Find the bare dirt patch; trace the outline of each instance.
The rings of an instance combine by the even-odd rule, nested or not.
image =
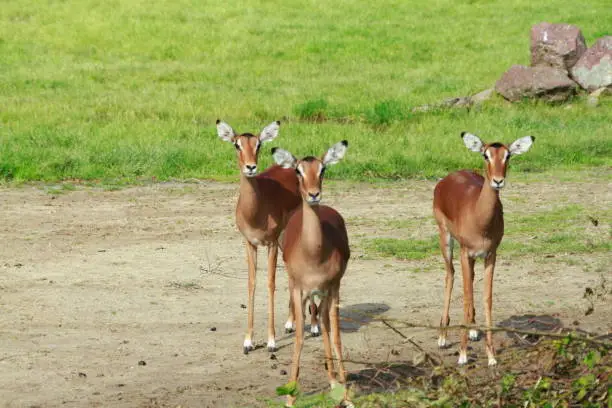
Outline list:
[[[232,184],[202,182],[191,184],[158,184],[110,192],[84,188],[54,196],[35,186],[0,191],[2,247],[0,282],[0,400],[5,407],[104,406],[191,406],[195,407],[265,406],[267,400],[274,400],[274,389],[288,381],[292,336],[280,335],[274,360],[263,347],[246,356],[241,353],[246,320],[246,266],[242,241],[233,223],[233,210],[237,188]],[[432,181],[413,181],[378,185],[333,182],[325,191],[324,200],[346,216],[354,254],[343,282],[342,299],[344,322],[343,341],[351,372],[365,368],[361,362],[407,361],[418,351],[378,321],[358,318],[360,312],[427,324],[438,324],[442,305],[443,269],[441,259],[410,262],[376,258],[364,250],[359,241],[402,221],[413,237],[428,236],[436,231],[431,218]],[[501,253],[495,279],[494,317],[496,322],[523,314],[552,315],[567,326],[577,323],[581,329],[602,333],[610,330],[612,311],[609,301],[596,302],[593,312],[586,317],[585,287],[597,287],[603,273],[609,277],[610,254],[563,255],[545,260],[535,255],[509,260]],[[530,210],[565,201],[596,209],[608,206],[612,199],[608,184],[595,181],[584,183],[567,182],[514,184],[504,194],[505,212]],[[306,393],[327,389],[320,338],[308,338],[302,355],[301,386]],[[256,341],[264,341],[266,310],[265,297],[265,257],[260,250],[256,312]],[[282,333],[288,299],[286,281],[281,265],[277,279],[277,333]],[[401,330],[424,348],[437,353],[435,331],[406,328]],[[457,278],[451,312],[451,320],[457,324],[462,316],[461,281]],[[486,364],[482,343],[474,343],[472,353],[478,364]],[[449,364],[454,363],[455,346],[440,353]],[[475,298],[480,305],[482,284],[478,266]],[[497,333],[496,341],[502,350],[507,337]],[[610,220],[602,219],[600,227],[610,229]],[[481,308],[477,308],[477,321],[481,322]]]

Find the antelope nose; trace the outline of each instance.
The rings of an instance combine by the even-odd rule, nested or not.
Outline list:
[[[257,165],[245,165],[245,167],[248,171],[253,172],[255,172],[257,167]]]
[[[315,192],[317,193],[308,193],[309,197],[313,200],[315,200],[319,198],[320,194],[320,192]]]
[[[494,187],[502,188],[503,187],[505,183],[505,179],[503,178],[498,179],[494,178],[492,180]]]

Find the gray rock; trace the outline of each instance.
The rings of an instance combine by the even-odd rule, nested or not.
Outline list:
[[[470,99],[472,103],[477,105],[489,100],[493,96],[494,90],[493,88],[489,88],[471,96]]]
[[[571,74],[575,81],[583,88],[591,92],[599,88],[612,87],[612,36],[606,36],[597,40],[595,44],[586,51],[571,70]]]
[[[587,49],[584,37],[578,27],[568,24],[554,24],[543,22],[532,27],[531,32],[531,66],[548,66],[568,71],[572,68]]]
[[[542,66],[536,67],[529,67],[518,65],[514,65],[506,72],[502,76],[496,83],[495,90],[506,99],[512,102],[519,101],[526,98],[531,99],[535,98],[550,102],[560,102],[566,100],[576,93],[577,86],[564,72],[554,68]]]
[[[601,96],[608,95],[612,95],[612,87],[608,88],[600,88],[590,93],[588,97],[587,98],[587,105],[593,107],[595,107],[599,105],[599,100]]]

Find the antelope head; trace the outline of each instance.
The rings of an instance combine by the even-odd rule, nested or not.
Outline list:
[[[254,135],[250,133],[236,134],[230,125],[217,119],[216,125],[219,138],[224,141],[233,143],[236,150],[239,168],[242,173],[247,177],[254,177],[257,173],[257,164],[259,151],[262,143],[268,142],[274,139],[278,136],[280,121],[273,122],[264,128],[259,135]]]
[[[469,150],[482,154],[486,164],[486,179],[492,188],[498,191],[502,189],[505,185],[506,174],[510,158],[515,155],[519,155],[528,151],[536,138],[532,136],[525,136],[518,139],[508,146],[499,142],[489,143],[485,143],[477,136],[468,132],[462,132],[461,135],[464,143]]]
[[[344,156],[348,147],[348,141],[344,140],[337,143],[331,147],[319,158],[312,156],[308,156],[298,160],[289,152],[283,149],[273,147],[272,152],[275,162],[279,165],[285,168],[294,168],[298,176],[300,193],[304,201],[311,205],[316,205],[320,203],[322,196],[322,182],[325,172],[327,166],[338,163]]]

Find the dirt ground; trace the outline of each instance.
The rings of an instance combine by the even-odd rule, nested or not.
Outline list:
[[[0,190],[1,255],[0,295],[0,405],[7,407],[84,407],[95,406],[132,407],[227,407],[266,406],[266,401],[275,400],[275,387],[287,383],[293,337],[283,334],[288,299],[286,278],[281,265],[277,275],[276,319],[278,352],[274,361],[263,347],[243,356],[242,343],[246,324],[247,276],[242,239],[232,222],[237,184],[200,182],[155,184],[112,191],[84,187],[54,195],[41,185]],[[346,217],[354,253],[342,285],[343,344],[351,373],[366,367],[359,362],[407,361],[418,351],[380,323],[358,318],[361,311],[427,324],[439,323],[443,293],[443,266],[441,258],[412,262],[378,258],[366,251],[361,241],[382,231],[390,232],[394,222],[412,223],[411,236],[427,238],[435,231],[431,216],[432,181],[409,181],[376,185],[330,182],[324,191],[324,202],[337,208]],[[610,255],[560,255],[551,259],[531,255],[512,260],[500,253],[494,286],[494,318],[497,323],[515,314],[553,315],[569,327],[576,321],[581,329],[603,333],[611,329],[612,308],[609,303],[599,304],[591,315],[583,315],[587,306],[582,296],[586,286],[597,286],[603,273],[610,277]],[[603,182],[551,182],[513,183],[504,192],[505,212],[532,211],[560,202],[607,206],[612,202],[610,184]],[[302,358],[301,388],[308,393],[327,389],[320,338],[307,338]],[[265,342],[266,298],[265,255],[260,248],[256,311],[256,342]],[[403,328],[403,332],[427,350],[438,352],[435,331]],[[462,314],[461,281],[457,278],[451,312],[452,322],[458,323]],[[478,263],[476,281],[477,322],[481,322],[482,265]],[[473,344],[471,355],[479,365],[486,364],[483,342]],[[454,347],[441,353],[449,364],[454,364],[457,334],[450,334]],[[496,334],[502,360],[505,335]]]

